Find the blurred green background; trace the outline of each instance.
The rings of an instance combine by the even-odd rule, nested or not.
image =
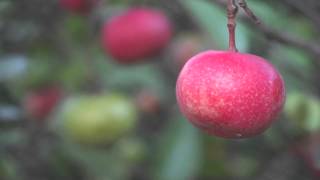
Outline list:
[[[237,44],[240,51],[256,54],[269,60],[279,69],[285,80],[287,92],[287,100],[283,112],[274,125],[261,135],[250,139],[230,140],[209,136],[189,124],[177,107],[175,97],[175,81],[183,63],[190,57],[201,51],[209,49],[227,49],[227,23],[225,7],[221,6],[225,1],[213,0],[101,0],[85,14],[75,12],[62,6],[58,0],[0,0],[0,180],[7,180],[154,180],[309,180],[320,178],[320,75],[318,71],[320,64],[320,45],[312,42],[320,42],[320,1],[310,0],[301,1],[295,0],[248,0],[248,5],[272,32],[262,30],[249,22],[245,14],[240,10],[237,29]],[[127,65],[117,63],[101,46],[101,29],[107,20],[128,8],[140,6],[161,9],[170,19],[175,30],[171,41],[162,52],[139,63]],[[273,35],[294,39],[291,44]]]

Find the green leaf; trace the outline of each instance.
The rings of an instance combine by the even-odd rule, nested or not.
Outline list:
[[[199,170],[201,163],[201,159],[202,145],[200,137],[196,128],[191,125],[187,121],[180,117],[177,121],[178,124],[173,124],[170,130],[169,135],[165,140],[163,147],[164,147],[162,157],[162,161],[160,166],[158,170],[157,179],[162,180],[183,180],[190,179],[194,178],[197,174]]]
[[[67,153],[67,155],[75,161],[88,172],[86,172],[90,177],[90,179],[97,180],[104,179],[108,179],[117,180],[126,179],[129,174],[130,168],[130,164],[126,161],[123,160],[118,152],[115,152],[113,148],[107,149],[96,147],[81,145],[73,143],[69,141],[65,141],[62,150]]]
[[[18,180],[22,179],[18,176],[18,169],[16,164],[9,158],[5,157],[1,157],[0,164],[0,179],[11,179]]]
[[[65,22],[65,28],[67,29],[67,33],[68,33],[71,38],[72,36],[72,40],[76,40],[78,42],[85,41],[88,36],[88,25],[87,25],[85,20],[81,17],[77,16],[68,16]]]
[[[136,65],[124,65],[118,64],[110,59],[100,52],[100,56],[96,58],[94,64],[96,70],[104,84],[106,86],[111,89],[115,89],[116,90],[120,89],[123,91],[128,91],[130,94],[132,90],[143,89],[145,88],[153,91],[160,95],[163,99],[167,98],[168,90],[168,84],[163,76],[159,67],[156,63],[152,62],[148,62]]]
[[[200,27],[206,32],[207,32],[215,45],[220,49],[227,49],[228,45],[228,39],[227,20],[226,11],[222,9],[212,2],[201,0],[180,0],[181,2],[191,13],[196,22],[198,22]],[[248,29],[240,22],[238,22],[236,32],[236,41],[238,49],[243,52],[247,51],[249,46]]]
[[[83,58],[80,57],[75,60],[65,63],[66,64],[62,67],[58,77],[60,82],[62,82],[62,83],[65,88],[73,90],[78,88],[85,83],[86,78],[88,75],[88,70],[86,69],[86,65]]]

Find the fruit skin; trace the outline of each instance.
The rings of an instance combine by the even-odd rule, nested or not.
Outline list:
[[[268,128],[282,109],[285,99],[285,88],[283,79],[276,69],[264,59],[254,55],[223,51],[206,51],[195,56],[188,61],[180,73],[177,81],[176,90],[177,100],[181,110],[186,117],[196,126],[213,135],[226,138],[242,138],[251,137],[259,134]]]
[[[70,11],[81,14],[85,14],[89,13],[91,9],[92,9],[95,4],[97,4],[98,0],[60,0],[60,5],[64,8]]]
[[[128,132],[135,126],[137,119],[137,114],[134,106],[128,98],[118,94],[110,94],[106,95],[98,95],[75,97],[71,98],[66,102],[64,110],[62,114],[63,124],[63,128],[66,136],[79,143],[101,145],[110,143]]]
[[[170,22],[163,12],[157,10],[146,8],[134,8],[129,10],[118,16],[114,17],[104,25],[103,31],[102,33],[103,45],[106,51],[116,60],[120,63],[134,63],[140,61],[144,58],[147,58],[154,55],[158,53],[167,45],[171,38],[172,34],[172,27]]]
[[[50,115],[50,114],[63,97],[63,93],[61,89],[57,87],[47,87],[32,92],[27,95],[23,103],[24,108],[27,114],[28,114],[32,117],[38,119],[44,119]]]

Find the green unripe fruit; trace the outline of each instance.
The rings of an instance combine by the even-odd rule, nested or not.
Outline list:
[[[285,113],[288,118],[298,122],[304,120],[307,115],[308,107],[307,108],[308,101],[304,95],[299,93],[293,92],[295,93],[288,93],[287,98],[287,99],[284,110]]]
[[[320,127],[320,102],[318,99],[311,96],[306,95],[299,93],[295,92],[293,93],[289,93],[287,97],[287,101],[285,106],[284,111],[287,117],[295,122],[299,127],[303,127],[306,130],[311,132],[314,131],[318,130]]]
[[[308,106],[309,108],[309,113],[306,120],[307,121],[306,128],[307,130],[311,132],[315,132],[319,130],[320,128],[320,103],[318,99],[310,99],[309,102]]]
[[[122,136],[131,130],[135,126],[137,118],[137,114],[134,106],[130,100],[125,97],[120,95],[113,95],[93,96],[84,96],[70,99],[66,104],[64,112],[62,116],[63,120],[63,125],[66,135],[72,138],[72,139],[81,143],[92,144],[106,144],[111,142]]]

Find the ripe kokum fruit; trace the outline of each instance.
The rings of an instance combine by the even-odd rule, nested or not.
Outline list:
[[[83,14],[87,14],[94,6],[98,1],[99,0],[60,0],[60,3],[63,8],[76,13]]]
[[[285,89],[283,80],[281,76],[274,67],[262,58],[254,55],[228,51],[206,51],[195,56],[188,61],[183,68],[178,78],[176,88],[176,93],[179,106],[184,115],[196,126],[213,135],[226,138],[242,138],[251,137],[260,134],[268,128],[282,109],[285,99]]]
[[[157,54],[167,45],[171,38],[172,33],[172,29],[171,24],[169,20],[164,13],[158,10],[151,9],[145,8],[135,8],[129,10],[118,16],[114,17],[109,21],[105,25],[103,29],[103,45],[106,51],[116,60],[121,63],[133,63]]]

